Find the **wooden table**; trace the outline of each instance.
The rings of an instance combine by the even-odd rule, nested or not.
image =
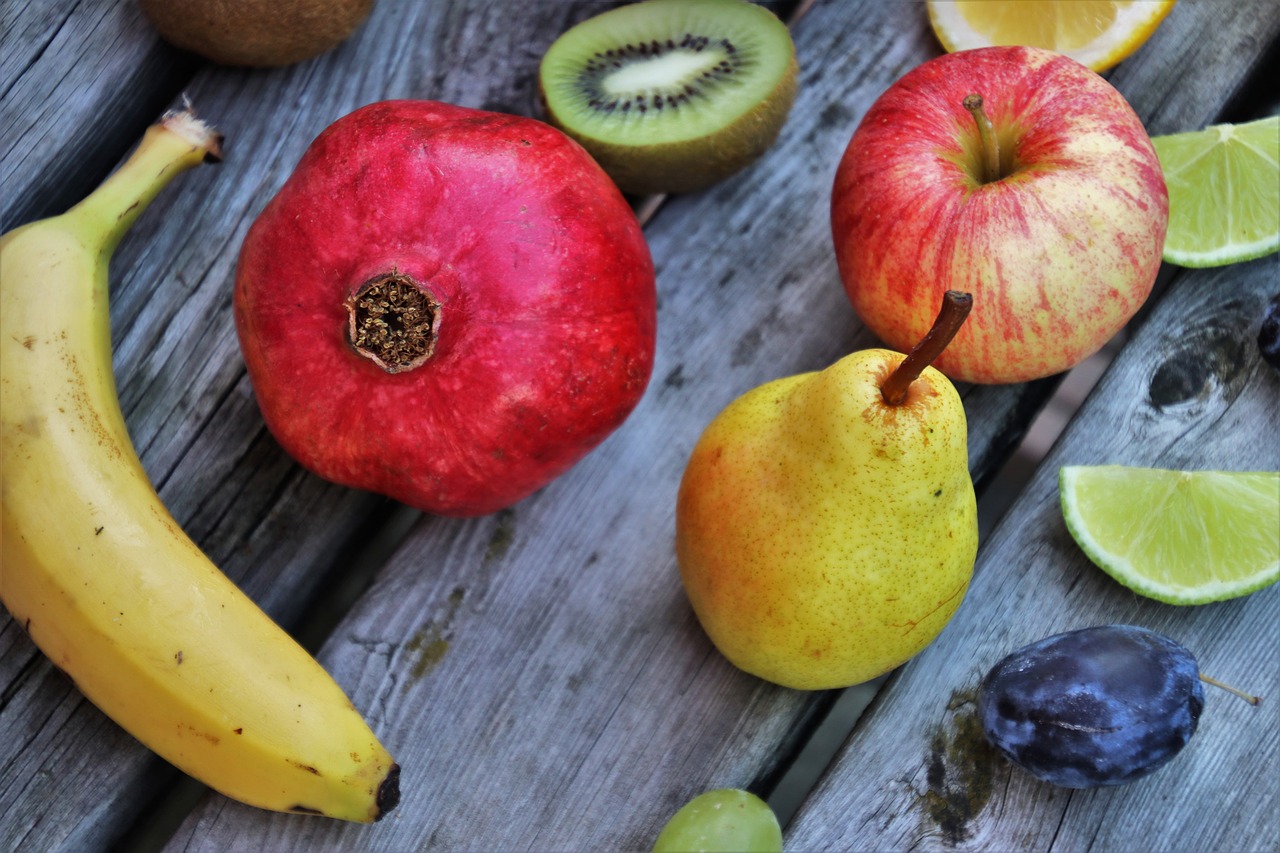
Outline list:
[[[581,850],[646,849],[676,807],[707,788],[738,786],[769,796],[840,694],[784,690],[735,671],[708,644],[681,591],[672,550],[674,495],[687,456],[704,425],[736,395],[770,378],[818,368],[874,340],[857,322],[838,283],[826,216],[835,163],[863,112],[888,84],[938,51],[921,3],[841,0],[769,4],[791,21],[802,70],[798,100],[778,143],[755,167],[701,194],[636,201],[656,263],[660,303],[658,357],[648,394],[625,425],[566,475],[514,508],[471,521],[420,516],[381,498],[324,483],[295,465],[265,432],[235,344],[230,285],[243,233],[317,132],[371,100],[411,96],[537,116],[536,63],[558,32],[602,9],[598,2],[382,1],[357,35],[332,53],[286,69],[215,68],[160,42],[131,1],[8,0],[0,45],[0,178],[3,228],[66,209],[114,167],[158,113],[186,96],[227,135],[226,162],[183,177],[146,212],[120,248],[112,272],[114,362],[127,423],[149,474],[184,529],[264,608],[313,647],[403,766],[401,807],[372,827],[259,811],[200,790],[101,715],[0,612],[0,848],[28,850]],[[1157,293],[1115,347],[1118,355],[979,553],[974,584],[957,616],[935,644],[888,679],[788,825],[787,849],[1276,850],[1280,845],[1280,588],[1209,607],[1175,608],[1132,595],[1092,566],[1070,540],[1056,504],[1059,465],[1096,463],[1255,470],[1280,468],[1280,376],[1260,361],[1253,340],[1277,276],[1276,256],[1217,270],[1163,269]],[[1268,696],[1259,709],[1213,693],[1195,739],[1174,763],[1146,780],[1116,789],[1076,793],[1039,784],[996,757],[973,736],[973,691],[981,673],[1008,650],[1060,629],[1120,620],[1177,636],[1215,676]],[[1109,74],[1154,136],[1274,111],[1279,3],[1182,2],[1141,50]],[[974,477],[982,496],[1059,383],[1053,378],[1021,386],[964,388]]]

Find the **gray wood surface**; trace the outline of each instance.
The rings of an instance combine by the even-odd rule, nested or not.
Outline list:
[[[77,201],[84,189],[100,181],[137,139],[138,128],[146,125],[170,102],[200,64],[198,60],[165,44],[146,25],[135,0],[102,0],[90,4],[73,0],[6,0],[0,13],[0,181],[0,230],[60,211]]]
[[[786,848],[800,850],[958,849],[965,850],[1275,850],[1280,844],[1280,734],[1280,667],[1280,590],[1274,587],[1232,602],[1180,608],[1142,598],[1114,582],[1084,556],[1062,524],[1056,473],[1063,464],[1121,464],[1181,469],[1280,470],[1280,375],[1260,360],[1255,341],[1266,301],[1275,293],[1280,263],[1273,257],[1216,270],[1167,270],[1173,282],[1127,343],[999,527],[981,547],[973,585],[962,608],[936,643],[889,679],[787,831]],[[1174,762],[1144,780],[1120,788],[1073,792],[1038,782],[999,757],[982,739],[974,705],[977,685],[985,671],[1012,649],[1062,630],[1118,622],[1143,625],[1177,638],[1196,654],[1206,674],[1267,697],[1257,709],[1211,687],[1197,736]],[[1181,3],[1139,54],[1122,64],[1111,77],[1155,134],[1195,129],[1215,121],[1280,28],[1280,8],[1271,3],[1241,7]]]
[[[816,791],[804,802],[787,835],[787,848],[800,850],[954,849],[1101,850],[1275,850],[1280,841],[1280,668],[1280,588],[1272,587],[1238,600],[1178,608],[1132,594],[1091,563],[1066,531],[1058,501],[1057,472],[1061,465],[1116,464],[1202,470],[1279,470],[1280,374],[1260,360],[1255,341],[1265,303],[1276,290],[1278,264],[1274,257],[1238,266],[1183,273],[1111,366],[1013,508],[980,552],[975,579],[964,605],[936,643],[898,672],[861,722]],[[1110,623],[1139,624],[1173,637],[1194,652],[1204,673],[1265,698],[1258,708],[1209,686],[1198,732],[1174,760],[1147,778],[1116,788],[1074,792],[1039,782],[1000,758],[983,740],[976,720],[975,693],[982,675],[1009,651],[1062,630]]]
[[[768,378],[823,366],[845,351],[870,342],[847,310],[831,264],[825,204],[833,165],[861,113],[888,83],[936,50],[915,4],[818,4],[794,27],[803,74],[796,110],[776,148],[752,171],[705,194],[668,202],[646,229],[660,273],[660,339],[654,389],[621,431],[565,478],[500,518],[463,525],[426,518],[323,650],[323,660],[356,689],[404,766],[404,802],[376,831],[265,814],[213,797],[177,833],[171,849],[232,850],[264,837],[281,849],[400,849],[422,844],[451,849],[644,849],[677,805],[706,787],[750,784],[772,761],[812,695],[778,689],[733,670],[712,650],[694,622],[676,578],[671,543],[674,495],[687,453],[706,422],[732,397]],[[1014,401],[1004,387],[967,393],[977,470]],[[1218,82],[1230,88],[1249,63],[1224,68]],[[1154,104],[1168,98],[1168,88],[1144,92]],[[620,483],[631,484],[624,497],[607,500]],[[861,50],[847,49],[856,29]]]
[[[211,794],[172,838],[171,849],[646,849],[667,814],[705,787],[762,784],[788,762],[807,725],[832,697],[777,689],[735,671],[711,649],[683,599],[671,550],[674,492],[688,452],[704,425],[733,397],[769,378],[824,366],[845,352],[872,343],[843,298],[829,244],[826,204],[835,164],[862,112],[888,83],[938,51],[920,3],[816,2],[794,26],[802,73],[800,96],[778,145],[755,167],[708,192],[667,200],[645,227],[659,273],[659,357],[646,399],[618,432],[559,481],[508,511],[473,521],[422,517],[320,654],[404,766],[404,802],[373,828],[257,812]],[[5,6],[0,69],[0,178],[5,226],[59,210],[89,189],[179,91],[228,136],[226,162],[185,176],[158,199],[123,243],[113,266],[112,314],[116,372],[127,420],[146,467],[175,516],[219,565],[284,625],[299,624],[385,527],[398,528],[415,515],[375,497],[323,483],[292,464],[264,430],[239,358],[230,313],[231,279],[242,234],[316,134],[339,116],[375,99],[414,96],[536,116],[535,66],[549,42],[569,25],[600,10],[599,3],[414,2],[382,0],[357,36],[326,56],[283,70],[238,70],[207,66],[160,44],[131,3],[19,2]],[[89,705],[0,612],[0,849],[104,850],[148,810],[176,775]],[[1202,123],[1229,99],[1276,31],[1276,6],[1186,3],[1113,78],[1156,134]],[[963,389],[970,422],[970,464],[982,484],[1000,467],[1055,384],[1049,380],[1027,386]]]
[[[263,427],[240,361],[231,320],[230,285],[239,238],[262,200],[252,162],[230,151],[227,163],[198,170],[162,194],[123,242],[113,264],[112,315],[115,370],[130,432],[150,476],[177,519],[214,560],[276,618],[289,625],[305,610],[307,602],[349,555],[353,540],[385,502],[309,478],[282,455]],[[56,11],[55,19],[33,29],[44,41],[20,69],[5,68],[3,173],[7,208],[19,222],[64,208],[96,183],[98,177],[69,166],[101,156],[104,133],[121,144],[109,149],[118,159],[175,95],[165,82],[179,57],[159,68],[155,58],[175,55],[158,41],[133,4],[32,4],[15,8],[24,23]],[[87,703],[4,613],[0,625],[0,848],[100,850],[132,824],[150,799],[174,782],[173,771]],[[256,75],[235,71],[226,97],[233,102]],[[269,126],[260,127],[260,135],[278,143]],[[165,101],[147,108],[160,91]],[[45,186],[57,202],[51,209]]]

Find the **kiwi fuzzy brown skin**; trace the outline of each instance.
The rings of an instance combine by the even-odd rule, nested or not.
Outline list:
[[[636,195],[691,192],[707,188],[749,166],[774,144],[796,97],[798,64],[787,27],[767,8],[749,0],[646,0],[617,7],[580,23],[563,34],[545,53],[537,78],[544,118],[586,149],[625,193]]]
[[[625,146],[582,136],[560,122],[546,106],[545,92],[541,101],[549,122],[584,146],[624,193],[636,195],[695,192],[713,185],[740,171],[758,158],[774,144],[794,101],[797,88],[798,64],[793,58],[788,72],[773,91],[754,108],[713,136],[695,140],[643,146]]]
[[[369,15],[376,0],[138,0],[142,11],[165,40],[177,47],[193,52],[223,66],[269,67],[290,65],[326,52],[348,38]]]

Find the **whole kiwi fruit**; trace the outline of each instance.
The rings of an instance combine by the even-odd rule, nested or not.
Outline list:
[[[548,120],[586,148],[623,191],[634,194],[686,192],[704,188],[741,170],[762,155],[775,141],[795,98],[798,65],[789,29],[769,9],[746,0],[647,0],[603,12],[568,29],[547,50],[539,69],[539,88]]]
[[[177,47],[194,52],[222,65],[260,67],[289,65],[321,54],[342,42],[366,19],[374,4],[374,0],[139,0],[142,10],[164,39]]]

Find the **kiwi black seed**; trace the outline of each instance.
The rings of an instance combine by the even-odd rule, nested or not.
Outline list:
[[[795,98],[797,66],[794,46],[787,27],[769,10],[746,0],[647,0],[604,12],[569,29],[551,45],[541,63],[539,83],[548,120],[584,146],[624,192],[636,194],[687,192],[704,188],[748,166],[774,143]]]

